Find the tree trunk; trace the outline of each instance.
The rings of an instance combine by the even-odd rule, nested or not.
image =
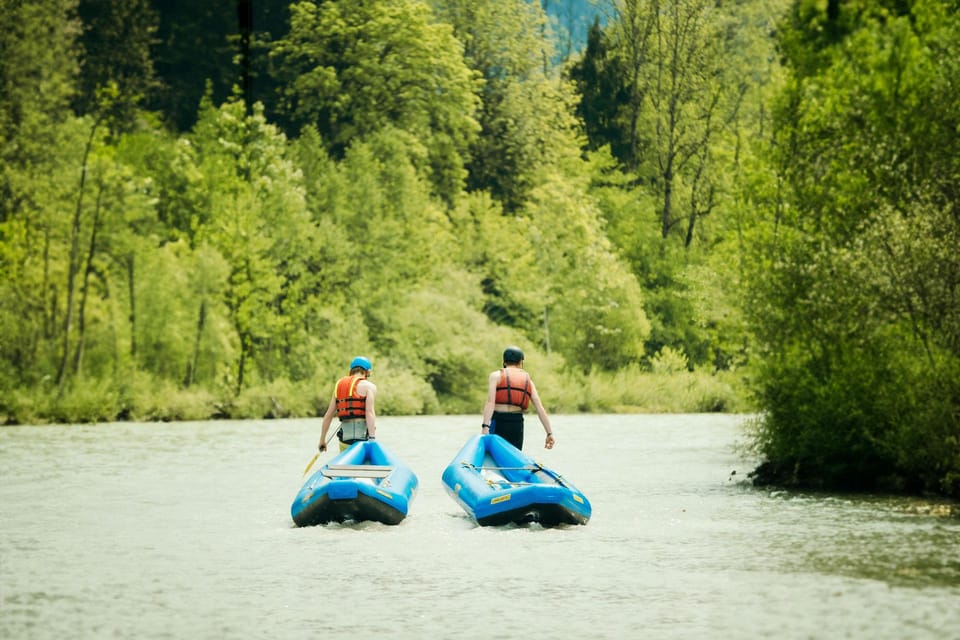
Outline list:
[[[186,375],[184,381],[184,386],[189,387],[195,382],[197,369],[199,358],[199,352],[201,341],[201,337],[205,326],[206,310],[206,300],[202,300],[200,306],[192,356],[191,360],[188,364]]]
[[[672,158],[668,162],[668,167],[663,176],[664,182],[663,207],[661,214],[661,232],[663,240],[667,238],[672,224],[672,197],[673,177],[671,165],[672,165]]]
[[[253,0],[238,0],[237,4],[238,16],[238,31],[240,35],[240,52],[239,56],[241,73],[241,83],[247,114],[250,115],[252,111],[252,87],[251,64],[251,39],[253,28]]]
[[[136,307],[135,284],[135,252],[130,252],[127,257],[128,291],[130,303],[129,312],[130,338],[130,352],[131,360],[135,363],[137,352],[136,325]]]
[[[241,336],[241,351],[238,366],[238,370],[236,390],[236,395],[239,395],[243,387],[245,371],[245,366],[247,358],[247,348],[246,344],[247,340],[246,336]]]
[[[77,329],[78,334],[73,363],[73,371],[75,376],[79,377],[80,373],[85,343],[85,309],[88,296],[90,277],[94,270],[94,260],[96,249],[96,242],[100,224],[100,217],[102,198],[102,183],[97,194],[97,200],[95,205],[90,240],[81,289],[80,300],[78,304]]]
[[[63,331],[63,340],[61,357],[56,380],[58,388],[58,397],[62,396],[66,379],[67,367],[69,356],[69,339],[73,321],[73,303],[75,283],[78,270],[79,239],[83,206],[83,199],[87,174],[87,162],[92,149],[95,133],[99,125],[99,118],[93,125],[83,152],[81,167],[81,174],[76,206],[71,229],[71,240],[67,282],[66,307]]]

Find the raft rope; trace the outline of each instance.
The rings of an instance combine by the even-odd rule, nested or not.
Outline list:
[[[462,466],[471,468],[480,472],[484,470],[498,471],[503,470],[524,470],[534,472],[543,472],[555,479],[562,487],[569,488],[568,484],[561,475],[536,463],[532,466],[509,467],[503,466],[478,466],[463,460]],[[506,480],[502,483],[491,479],[487,479],[487,483],[491,485],[498,484],[508,484],[516,486],[540,484],[544,483],[538,483]]]

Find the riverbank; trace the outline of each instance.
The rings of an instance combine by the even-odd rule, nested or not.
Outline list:
[[[121,380],[77,382],[59,394],[55,387],[20,388],[3,393],[0,402],[0,424],[74,424],[124,421],[161,422],[231,419],[280,419],[317,417],[325,411],[332,381],[323,383],[278,381],[249,387],[236,394],[225,387],[213,389],[195,387],[183,388],[168,382],[140,375]],[[732,372],[707,373],[684,371],[649,373],[635,367],[616,372],[598,372],[585,375],[548,371],[535,375],[539,393],[550,413],[669,414],[706,413],[749,413],[754,411],[742,376]],[[392,379],[378,378],[377,412],[384,416],[419,415],[462,415],[480,412],[486,390],[483,380],[465,398],[432,391],[429,397],[410,403],[410,397],[422,398],[424,391],[405,378]]]

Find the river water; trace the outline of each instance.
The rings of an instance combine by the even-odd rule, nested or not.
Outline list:
[[[528,419],[525,452],[575,483],[593,503],[593,517],[586,526],[545,529],[537,525],[478,528],[444,491],[440,475],[468,438],[480,430],[479,416],[381,417],[377,439],[411,465],[421,482],[408,517],[396,527],[373,523],[294,528],[289,510],[317,444],[319,420],[86,425],[0,428],[0,638],[383,638],[528,639],[542,635],[558,639],[631,638],[960,638],[960,520],[944,516],[945,505],[907,498],[792,493],[753,488],[745,477],[755,464],[734,450],[743,440],[743,416],[707,415],[553,416],[558,446],[546,452],[536,418]]]

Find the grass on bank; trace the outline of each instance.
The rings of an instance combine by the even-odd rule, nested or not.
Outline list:
[[[309,383],[273,382],[248,388],[236,395],[227,389],[215,390],[182,387],[141,374],[119,382],[99,380],[73,384],[59,396],[55,388],[19,389],[5,394],[0,404],[0,424],[72,424],[123,421],[189,421],[215,419],[266,419],[322,416],[333,385],[332,379],[321,388]],[[584,376],[553,370],[533,375],[549,413],[701,413],[710,412],[743,413],[752,411],[742,375],[732,372],[710,374],[688,370],[646,371],[633,366],[615,373],[597,372]],[[378,415],[455,415],[481,412],[486,390],[484,380],[478,380],[475,396],[468,398],[439,398],[428,384],[410,374],[400,374],[387,379],[378,379]]]

